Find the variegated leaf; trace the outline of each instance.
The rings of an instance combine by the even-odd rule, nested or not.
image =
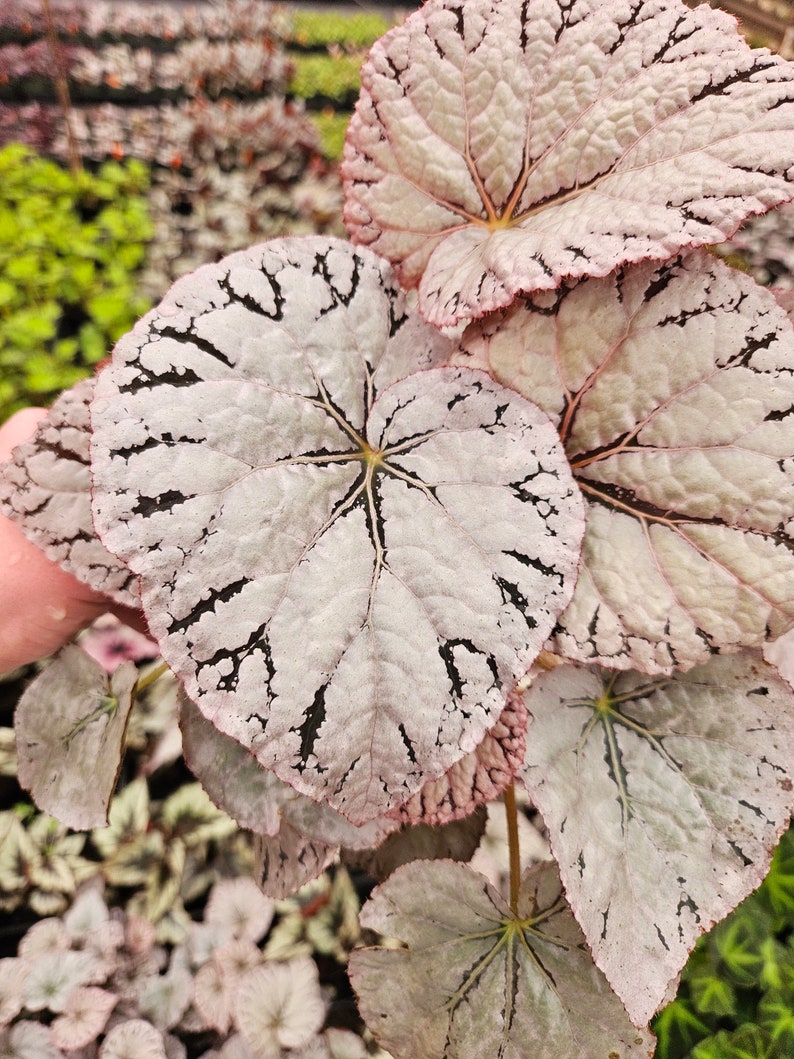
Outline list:
[[[794,328],[771,294],[706,253],[696,252],[665,265],[647,263],[516,305],[505,313],[470,327],[465,340],[470,363],[490,369],[498,380],[533,398],[555,421],[586,502],[587,516],[581,571],[572,602],[559,623],[557,647],[566,657],[652,673],[702,663],[715,651],[756,645],[783,634],[794,622]]]
[[[759,885],[766,874],[775,845],[794,808],[794,695],[755,651],[713,659],[687,673],[650,681],[644,675],[565,665],[537,677],[526,695],[531,716],[523,781],[544,819],[568,898],[598,964],[638,1025],[644,1024],[664,1001],[673,997],[679,973],[697,939]]]
[[[133,693],[138,671],[132,662],[124,662],[111,676],[77,645],[68,643],[30,684],[20,699],[15,714],[19,785],[30,792],[37,806],[70,827],[79,830],[107,826],[109,806],[121,764],[126,723],[133,703]]]
[[[459,760],[440,779],[428,781],[406,804],[388,814],[403,823],[415,825],[420,824],[435,826],[468,817],[476,808],[494,800],[503,792],[523,763],[525,750],[525,735],[528,718],[522,696],[513,690],[507,694],[505,707],[497,723],[487,733],[477,748]]]
[[[164,656],[204,715],[300,792],[327,802],[358,825],[395,807],[477,745],[502,712],[505,689],[530,665],[571,594],[582,528],[581,503],[553,426],[533,405],[481,373],[446,366],[402,377],[449,354],[449,344],[430,328],[408,317],[385,263],[336,239],[278,240],[208,266],[177,283],[161,305],[116,346],[112,367],[101,374],[93,407],[94,516],[105,543],[141,575],[143,606]]]
[[[794,64],[746,46],[732,18],[703,4],[692,11],[678,0],[430,0],[376,44],[362,70],[362,93],[348,132],[343,171],[346,194],[345,219],[352,237],[397,264],[403,284],[419,287],[419,307],[427,320],[442,326],[508,305],[518,293],[554,288],[566,277],[603,276],[622,263],[669,257],[681,249],[722,241],[746,218],[790,199],[793,194]]]
[[[523,881],[517,913],[513,913],[486,879],[462,865],[446,861],[418,861],[399,869],[375,891],[361,913],[362,925],[403,942],[404,948],[360,949],[351,953],[349,969],[362,1016],[379,1042],[397,1059],[574,1059],[648,1059],[655,1051],[651,1033],[635,1030],[602,974],[595,967],[563,896],[555,865],[547,863],[529,871]]]
[[[118,603],[136,608],[141,604],[135,575],[103,546],[93,527],[90,498],[89,444],[90,434],[89,406],[96,381],[92,378],[83,380],[62,394],[39,425],[33,438],[15,448],[11,459],[0,468],[0,511],[14,521],[31,541],[44,551],[48,558],[94,589],[108,595]]]

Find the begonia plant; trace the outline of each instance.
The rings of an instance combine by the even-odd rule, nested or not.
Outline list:
[[[74,405],[90,408],[90,447],[32,445],[92,474],[80,498],[102,543],[101,576],[133,574],[153,638],[181,685],[185,756],[214,800],[258,836],[258,882],[274,897],[320,873],[338,852],[399,843],[399,853],[378,860],[384,879],[363,911],[361,923],[401,943],[352,953],[350,975],[371,1033],[398,1059],[636,1059],[654,1054],[649,1019],[672,995],[695,940],[759,885],[794,807],[794,694],[762,649],[794,628],[794,328],[786,304],[703,249],[732,235],[742,221],[794,198],[794,65],[746,45],[729,15],[673,0],[430,0],[372,47],[344,154],[345,216],[352,243],[320,236],[274,240],[187,275],[115,348],[112,363]],[[465,840],[480,826],[478,807],[504,795],[511,866],[508,892],[501,893],[434,832],[462,821]],[[58,474],[42,495],[36,456],[28,451],[9,470],[4,508],[44,547],[59,549]],[[514,783],[522,785],[545,822],[553,860],[520,872]],[[249,1023],[240,1032],[264,1054],[302,1043]],[[70,719],[69,747],[102,720],[87,686],[83,723]]]

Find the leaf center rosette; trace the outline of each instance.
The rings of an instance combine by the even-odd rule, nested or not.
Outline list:
[[[360,823],[401,804],[477,745],[502,712],[506,690],[531,664],[572,593],[583,526],[582,504],[555,429],[535,405],[473,368],[441,366],[452,350],[449,341],[408,313],[386,263],[336,240],[314,238],[279,240],[232,256],[177,282],[161,304],[117,344],[112,366],[100,376],[92,409],[93,513],[103,542],[141,577],[143,607],[162,652],[206,717],[292,786]]]

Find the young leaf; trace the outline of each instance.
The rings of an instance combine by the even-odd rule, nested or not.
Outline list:
[[[315,237],[274,241],[203,268],[176,284],[161,305],[116,346],[113,366],[100,375],[93,410],[94,515],[105,544],[141,575],[143,605],[164,656],[204,715],[295,788],[361,824],[398,805],[477,745],[502,712],[505,689],[531,664],[571,592],[582,528],[579,498],[553,427],[533,405],[480,373],[446,366],[403,376],[448,354],[450,345],[429,327],[408,319],[387,265],[337,240]]]
[[[137,678],[137,669],[132,662],[123,663],[111,677],[77,645],[69,644],[60,651],[44,671],[29,685],[18,704],[15,716],[19,782],[31,794],[39,808],[55,816],[70,827],[78,830],[106,826],[108,810],[121,763],[125,728],[132,705],[132,694]]]
[[[638,1025],[645,1023],[670,993],[697,937],[732,909],[763,880],[778,838],[794,807],[794,697],[773,670],[751,652],[715,658],[708,665],[650,683],[643,675],[564,665],[538,677],[526,695],[531,717],[523,781],[545,821],[567,895],[598,964]]]
[[[506,314],[472,326],[463,340],[473,364],[488,368],[499,380],[532,398],[555,420],[586,503],[587,521],[580,575],[571,604],[560,620],[557,643],[567,657],[653,673],[704,662],[715,650],[755,646],[786,631],[794,621],[794,525],[791,500],[794,484],[794,329],[770,293],[709,255],[698,252],[662,265],[647,263],[513,306]]]
[[[548,864],[529,871],[523,880],[518,914],[514,914],[486,880],[462,865],[447,861],[418,861],[399,869],[375,891],[361,914],[362,925],[404,942],[406,948],[362,949],[350,954],[350,975],[363,1017],[382,1045],[398,1059],[474,1059],[486,1055],[495,1059],[602,1059],[646,1059],[653,1054],[653,1036],[630,1025],[623,1008],[590,958],[580,932],[564,900],[555,866]]]
[[[90,499],[89,442],[90,433],[89,406],[94,390],[94,379],[85,379],[61,395],[41,422],[33,438],[15,448],[11,459],[0,467],[0,510],[18,524],[28,538],[45,552],[48,558],[94,589],[110,596],[118,603],[136,608],[140,605],[137,580],[130,570],[103,546],[93,528]]]
[[[792,198],[791,136],[794,131],[794,65],[746,46],[733,19],[702,4],[693,12],[678,0],[645,0],[635,3],[547,0],[432,0],[375,44],[362,70],[362,93],[348,132],[343,170],[346,194],[345,220],[352,237],[397,264],[403,284],[419,287],[420,310],[429,322],[445,325],[508,305],[518,293],[555,288],[564,277],[603,276],[622,263],[666,258],[681,250],[727,239],[748,215],[761,212]]]

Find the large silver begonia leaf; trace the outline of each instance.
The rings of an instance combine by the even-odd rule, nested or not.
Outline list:
[[[361,925],[403,942],[405,947],[359,949],[350,954],[349,971],[362,1016],[378,1041],[397,1059],[604,1059],[647,1059],[655,1053],[652,1034],[636,1030],[589,954],[580,931],[564,899],[555,864],[543,864],[527,872],[522,883],[517,915],[484,877],[452,861],[417,861],[400,868],[375,890],[361,912]]]
[[[104,542],[141,576],[143,606],[164,656],[204,715],[300,792],[326,801],[358,825],[395,807],[477,745],[502,712],[505,692],[531,663],[571,595],[583,525],[581,502],[553,425],[539,409],[481,372],[447,366],[405,375],[449,357],[450,343],[406,311],[387,264],[338,240],[313,238],[276,241],[229,257],[184,279],[115,348],[112,365],[100,377],[92,410],[95,520]]]
[[[687,673],[649,681],[646,676],[594,667],[561,666],[536,678],[525,697],[531,714],[525,767],[520,774],[534,803],[543,815],[568,899],[592,950],[594,958],[638,1025],[644,1024],[664,1001],[673,997],[679,973],[699,935],[721,919],[764,880],[775,845],[794,808],[794,695],[777,673],[754,651],[715,658]]]
[[[703,663],[713,652],[759,645],[786,632],[794,623],[794,327],[769,291],[700,250],[666,264],[645,263],[550,294],[540,294],[469,328],[464,338],[469,363],[489,369],[497,379],[530,397],[554,419],[587,506],[580,576],[571,603],[559,622],[556,648],[568,658],[654,673]]]
[[[517,294],[556,287],[564,277],[603,276],[622,263],[666,258],[682,250],[729,238],[745,218],[791,199],[794,174],[794,64],[746,46],[733,18],[704,4],[692,10],[677,0],[430,0],[375,44],[362,70],[362,93],[348,131],[343,171],[346,195],[345,220],[352,237],[396,263],[403,284],[418,287],[420,309],[427,320],[442,326],[508,305]]]
[[[15,448],[10,459],[0,466],[0,511],[17,524],[31,541],[44,551],[47,557],[94,589],[108,595],[118,603],[136,608],[141,604],[135,575],[103,546],[94,529],[91,512],[89,454],[90,426],[89,405],[93,395],[95,379],[83,380],[62,393],[39,424],[33,437]]]

